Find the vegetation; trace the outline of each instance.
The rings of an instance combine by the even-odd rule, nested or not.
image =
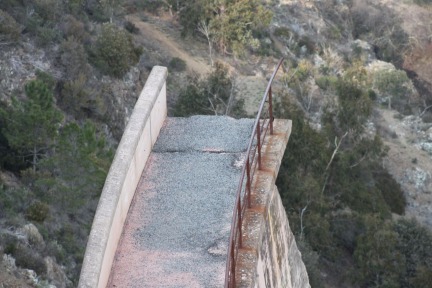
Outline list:
[[[233,87],[233,83],[228,74],[228,69],[220,63],[216,63],[212,73],[209,74],[207,78],[201,79],[196,76],[192,77],[189,81],[189,83],[184,89],[180,91],[179,98],[174,109],[174,115],[177,116],[204,115],[241,115],[243,102],[238,100],[234,99]]]
[[[207,43],[213,70],[207,75],[191,75],[183,59],[170,56],[162,61],[182,84],[177,99],[170,99],[170,113],[178,117],[197,114],[243,116],[242,101],[236,98],[236,79],[226,66],[212,59],[222,58],[240,73],[260,72],[270,61],[262,55],[288,54],[288,70],[274,95],[280,99],[276,109],[279,117],[293,119],[293,129],[277,182],[291,224],[308,270],[312,287],[324,287],[323,273],[331,266],[337,271],[339,287],[429,287],[432,280],[432,233],[415,221],[404,217],[406,201],[402,188],[382,165],[387,149],[379,135],[367,128],[377,99],[406,114],[415,110],[411,100],[415,93],[409,74],[402,70],[383,70],[372,73],[366,69],[369,53],[402,69],[411,40],[401,27],[402,20],[389,8],[371,1],[314,1],[324,23],[313,20],[297,25],[300,3],[277,8],[274,1],[221,0],[217,1],[193,0],[109,0],[105,1],[61,0],[0,0],[0,48],[7,53],[33,47],[28,51],[43,51],[52,67],[34,75],[26,61],[12,58],[16,71],[26,70],[25,83],[1,94],[0,113],[0,251],[12,255],[19,267],[34,269],[42,279],[48,275],[44,257],[55,259],[70,280],[67,287],[76,287],[91,222],[113,154],[115,128],[121,131],[126,114],[114,113],[114,108],[124,101],[133,102],[134,99],[120,99],[118,82],[131,82],[131,67],[140,67],[138,88],[144,82],[151,57],[148,52],[152,47],[139,48],[133,38],[140,34],[137,26],[123,18],[124,13],[143,12],[170,15],[181,27],[182,37],[191,37]],[[29,221],[37,228],[45,245],[19,239],[3,227],[21,228]],[[371,43],[371,52],[356,44],[351,47],[353,37]],[[285,23],[278,9],[293,18]],[[429,0],[414,0],[417,5],[429,5]],[[5,68],[1,75],[11,72]]]
[[[0,182],[0,215],[10,221],[9,225],[20,225],[25,219],[38,225],[38,229],[43,232],[43,239],[48,246],[55,242],[58,248],[31,250],[19,241],[0,235],[0,246],[8,247],[6,253],[10,253],[16,260],[16,264],[21,267],[35,270],[40,276],[45,277],[46,267],[43,257],[52,256],[61,264],[67,265],[66,272],[73,281],[77,280],[85,247],[85,241],[98,198],[112,158],[112,152],[91,121],[80,124],[73,122],[63,124],[63,114],[54,106],[53,91],[56,82],[47,74],[39,73],[38,79],[28,82],[25,86],[26,97],[13,98],[11,105],[1,108],[0,120],[2,124],[0,132],[2,148],[0,150],[1,168],[10,170],[22,176],[22,188],[9,187]],[[71,231],[66,238],[63,231]]]
[[[95,49],[93,52],[93,60],[95,64],[102,72],[115,77],[122,77],[129,69],[132,65],[136,64],[142,51],[138,47],[134,47],[131,36],[124,31],[111,24],[104,24],[101,29],[101,33],[98,37],[95,44]]]

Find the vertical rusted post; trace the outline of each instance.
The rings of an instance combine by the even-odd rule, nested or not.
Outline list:
[[[248,208],[251,208],[251,181],[250,168],[250,164],[249,155],[246,164],[246,171],[247,175],[246,176],[246,189],[248,205]]]
[[[261,170],[261,139],[261,132],[260,121],[258,121],[257,128],[257,138],[258,154],[258,169]]]
[[[274,121],[273,114],[272,97],[272,89],[270,85],[269,92],[269,96],[268,94],[269,100],[269,113],[270,129],[270,134],[273,135],[273,119]]]
[[[239,249],[243,248],[242,247],[242,226],[241,228],[242,224],[241,212],[242,208],[241,210],[241,204],[240,202],[242,201],[238,201],[238,208],[237,206],[238,214],[238,219],[239,235]]]
[[[233,249],[231,251],[232,264],[231,269],[231,278],[229,282],[230,282],[230,287],[234,287],[235,285],[235,273],[236,265],[234,249],[235,245],[233,245]]]

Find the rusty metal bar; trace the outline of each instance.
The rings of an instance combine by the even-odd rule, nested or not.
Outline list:
[[[260,170],[262,169],[261,160],[261,129],[260,125],[257,125],[257,139],[258,155],[258,169]]]
[[[273,123],[274,119],[273,115],[272,94],[272,89],[270,85],[269,92],[269,96],[268,94],[269,101],[268,99],[269,107],[269,113],[270,131],[270,135],[273,135]]]
[[[269,81],[259,108],[250,139],[246,154],[247,160],[244,166],[243,166],[236,194],[236,199],[231,228],[226,268],[225,281],[225,288],[235,288],[236,284],[235,269],[236,271],[238,250],[243,248],[242,227],[243,214],[246,207],[251,208],[251,198],[252,182],[256,169],[257,163],[259,171],[261,168],[261,149],[270,126],[270,135],[273,134],[273,118],[272,91],[271,86],[276,75],[284,60],[282,57],[278,63]],[[266,119],[260,120],[263,116],[263,109],[266,102],[270,103],[267,112],[268,112],[269,121],[266,125]],[[256,146],[253,145],[255,137],[256,133]],[[246,178],[246,187],[242,186]],[[256,153],[258,157],[257,161],[255,161],[255,157]],[[242,190],[244,194],[242,198]]]

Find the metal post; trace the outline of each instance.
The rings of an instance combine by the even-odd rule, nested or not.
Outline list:
[[[229,281],[231,286],[229,287],[234,287],[235,279],[235,271],[236,263],[234,257],[235,259],[234,249],[234,247],[231,251],[232,264],[231,269],[231,276],[230,281]],[[235,246],[236,245],[232,246],[235,247]]]
[[[242,211],[240,202],[242,201],[240,201],[239,200],[237,209],[238,211],[238,217],[239,221],[238,219],[239,235],[239,249],[243,248],[242,247],[242,229],[241,225],[242,227],[241,209]]]
[[[250,167],[250,163],[249,156],[246,163],[246,174],[247,172],[246,179],[246,189],[248,205],[248,208],[251,208],[251,182]]]
[[[261,132],[260,121],[258,121],[257,126],[257,138],[258,154],[258,169],[261,170]]]
[[[273,135],[273,122],[274,118],[273,118],[272,95],[272,89],[270,85],[269,92],[269,113],[270,129],[270,134]]]

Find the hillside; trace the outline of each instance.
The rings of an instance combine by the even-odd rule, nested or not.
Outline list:
[[[293,231],[296,235],[313,287],[427,287],[432,280],[432,135],[431,4],[428,0],[254,1],[166,1],[138,0],[108,1],[78,0],[71,1],[47,0],[31,1],[1,0],[0,8],[0,282],[5,287],[76,287],[86,242],[103,183],[117,144],[139,93],[153,65],[167,66],[169,70],[168,87],[169,114],[176,116],[199,114],[226,114],[234,117],[253,116],[277,59],[285,56],[284,71],[277,79],[276,110],[278,116],[292,119],[294,130],[281,168],[278,185]]]

